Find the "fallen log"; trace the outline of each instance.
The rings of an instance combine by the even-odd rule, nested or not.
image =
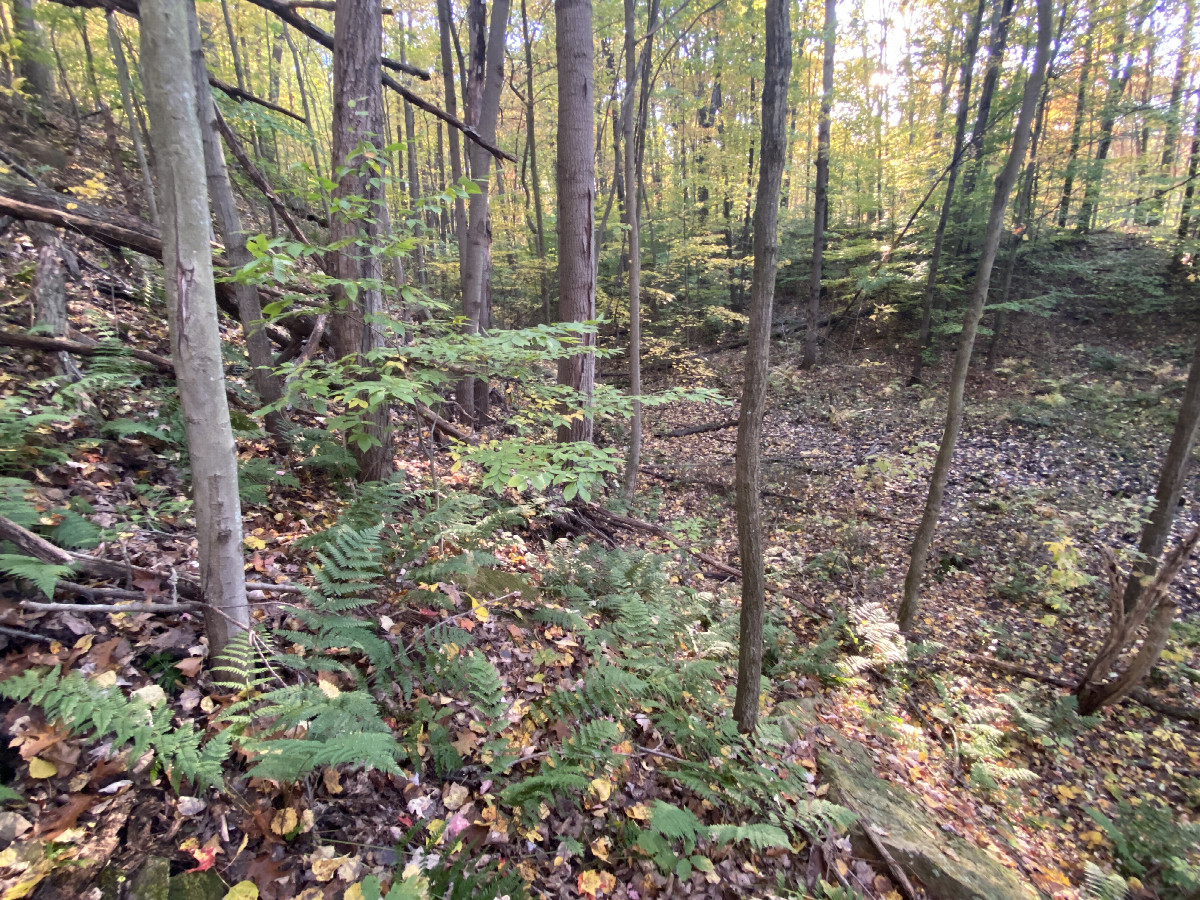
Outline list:
[[[723,421],[687,427],[665,432],[658,432],[655,436],[661,438],[675,438],[718,431],[739,426],[738,419],[734,418]]]
[[[90,357],[107,352],[97,343],[26,334],[0,329],[0,346],[14,346],[50,352],[61,352]],[[175,375],[175,367],[171,360],[148,351],[125,347],[121,349],[132,357],[153,366],[164,374]],[[230,388],[226,386],[226,395],[229,403],[247,411],[254,408]]]

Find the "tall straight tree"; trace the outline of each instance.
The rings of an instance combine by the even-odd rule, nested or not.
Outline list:
[[[1004,228],[1008,199],[1022,167],[1049,58],[1053,33],[1053,13],[1050,0],[1037,0],[1037,47],[1033,69],[1024,87],[1021,106],[1006,164],[996,179],[994,194],[983,242],[982,253],[963,323],[958,348],[950,378],[946,421],[939,451],[931,477],[926,506],[913,545],[897,620],[901,631],[911,631],[917,609],[919,593],[928,555],[940,514],[946,484],[963,418],[965,387],[979,323],[987,297],[993,267]]]
[[[381,0],[342,0],[335,7],[334,22],[332,151],[334,188],[330,240],[341,247],[332,254],[331,267],[335,278],[358,286],[353,293],[340,286],[333,293],[338,307],[330,322],[330,338],[336,354],[365,366],[367,354],[383,345],[383,335],[376,320],[383,310],[383,260],[378,251],[389,230],[384,186],[376,174],[386,163],[382,95],[379,62],[382,51]],[[361,481],[382,480],[393,470],[389,407],[384,403],[370,413],[365,435],[372,439],[369,446],[352,446]]]
[[[593,262],[593,244],[596,195],[593,117],[594,80],[592,14],[591,0],[555,0],[556,32],[556,54],[558,70],[558,129],[557,158],[559,270],[559,321],[584,322],[596,317],[596,273]],[[595,382],[594,335],[586,335],[579,352],[558,362],[558,383],[578,391],[585,406],[589,405]],[[570,424],[558,428],[559,441],[592,441],[593,423],[589,409],[570,410]]]
[[[1094,47],[1095,11],[1090,11],[1084,39],[1082,63],[1076,95],[1074,117],[1062,192],[1059,202],[1057,223],[1060,228],[1065,228],[1068,221],[1073,190],[1078,168],[1078,159],[1082,148],[1084,121],[1086,116],[1088,88],[1090,84]]]
[[[965,132],[969,112],[972,77],[986,0],[980,0],[966,35],[960,79],[960,93],[956,115],[953,148],[947,174],[946,189],[936,229],[926,280],[922,316],[910,380],[915,384],[920,381],[924,363],[924,355],[930,341],[933,303],[946,229],[952,209],[957,177],[964,152]]]
[[[629,246],[629,266],[628,279],[630,314],[629,356],[630,360],[630,391],[634,398],[630,442],[623,485],[626,502],[632,502],[636,491],[642,446],[641,359],[641,318],[640,199],[638,189],[636,124],[637,120],[636,0],[623,0],[625,32],[625,92],[622,109],[622,128],[625,147],[623,180],[626,188],[625,214]]]
[[[142,0],[140,7],[141,58],[154,143],[161,204],[164,278],[173,359],[180,395],[191,466],[202,592],[207,606],[205,620],[211,654],[219,654],[231,638],[250,625],[246,594],[236,450],[227,404],[211,255],[211,235],[204,160],[191,67],[179,63],[190,58],[187,0]]]
[[[805,348],[802,364],[803,368],[811,368],[817,364],[818,330],[823,263],[826,239],[825,234],[828,216],[828,191],[835,48],[836,44],[836,0],[825,0],[824,52],[822,74],[822,90],[818,134],[814,198],[814,225],[812,266],[811,270]]]
[[[53,100],[54,80],[52,71],[48,63],[49,55],[45,46],[42,29],[35,16],[33,0],[13,0],[13,25],[14,35],[20,42],[17,59],[17,71],[25,80],[25,90],[37,100],[48,103]]]
[[[480,190],[470,196],[466,240],[462,247],[462,287],[465,328],[470,335],[479,333],[485,316],[484,283],[490,254],[489,185],[492,158],[490,153],[473,142],[467,148],[472,177]],[[477,133],[489,143],[494,142],[502,87],[505,43],[510,0],[493,0],[490,25],[484,55],[484,76],[475,75],[471,94],[475,101],[469,115]],[[473,422],[486,416],[487,382],[467,377],[460,385],[457,400],[465,420]],[[473,46],[472,59],[477,55]]]
[[[735,487],[740,559],[743,575],[739,635],[739,661],[734,716],[742,732],[753,732],[757,726],[763,661],[763,625],[765,609],[765,576],[760,489],[761,443],[766,396],[773,304],[778,252],[778,226],[782,173],[787,154],[787,96],[792,64],[788,0],[766,0],[765,76],[763,81],[760,168],[754,211],[754,263],[751,287],[747,350],[738,430]]]

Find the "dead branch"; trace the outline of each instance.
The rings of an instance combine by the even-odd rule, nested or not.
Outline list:
[[[221,91],[230,97],[241,102],[250,102],[286,116],[303,123],[307,124],[307,120],[302,116],[286,108],[272,102],[256,96],[242,89],[221,80],[210,72],[208,76],[209,84]]]
[[[34,611],[67,612],[91,614],[95,613],[106,614],[138,612],[161,613],[194,612],[203,609],[205,605],[199,602],[169,603],[84,604],[39,602],[24,600],[20,602],[20,608]]]
[[[657,433],[655,437],[664,438],[674,438],[718,431],[738,426],[738,419],[734,418],[719,422],[686,427],[670,431]]]

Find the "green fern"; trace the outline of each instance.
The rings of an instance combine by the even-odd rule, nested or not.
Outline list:
[[[1115,872],[1106,872],[1090,860],[1085,863],[1085,874],[1084,897],[1088,900],[1124,900],[1128,893],[1129,888],[1125,880]]]
[[[54,564],[20,554],[0,553],[0,572],[16,578],[21,578],[30,582],[48,597],[53,597],[56,582],[67,577],[73,570],[71,565]]]
[[[153,750],[160,766],[167,772],[172,785],[177,791],[183,778],[201,786],[216,787],[222,785],[222,764],[231,752],[230,736],[222,734],[202,743],[202,737],[190,722],[177,727],[171,726],[172,714],[165,706],[154,710],[138,700],[128,698],[116,688],[100,688],[75,671],[64,676],[57,666],[50,670],[30,669],[19,675],[0,682],[0,695],[12,700],[26,702],[43,709],[48,719],[57,720],[79,734],[93,733],[94,739],[113,738],[114,748],[129,744],[135,759],[148,750]]]

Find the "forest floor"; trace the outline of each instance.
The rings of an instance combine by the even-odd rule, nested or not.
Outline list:
[[[766,711],[802,700],[821,723],[782,747],[778,761],[810,769],[809,796],[827,795],[815,758],[829,728],[868,749],[879,774],[921,797],[945,829],[990,850],[1048,897],[1080,898],[1086,861],[1116,867],[1114,836],[1094,814],[1112,816],[1122,798],[1194,819],[1200,809],[1200,725],[1128,701],[1085,724],[1062,699],[1100,639],[1107,612],[1098,551],[1132,547],[1165,445],[1173,402],[1182,389],[1191,343],[1168,319],[1099,318],[1091,325],[1058,317],[1020,321],[995,372],[976,372],[969,387],[970,404],[907,663],[878,663],[849,676],[836,659],[869,652],[858,625],[897,601],[944,414],[943,369],[928,369],[926,385],[907,386],[907,363],[881,335],[844,354],[832,340],[821,368],[802,373],[795,346],[776,346],[764,443],[769,577],[790,592],[770,599],[769,657],[774,683]],[[436,624],[454,623],[500,673],[507,711],[498,723],[487,722],[466,702],[433,692],[462,764],[447,776],[418,759],[405,777],[331,767],[292,786],[231,774],[228,790],[178,794],[146,759],[111,762],[104,746],[73,735],[26,704],[0,702],[3,781],[20,795],[0,816],[0,881],[6,897],[115,896],[151,855],[169,858],[171,871],[215,870],[228,885],[251,880],[263,898],[342,897],[369,872],[384,876],[424,855],[493,857],[541,897],[802,897],[818,876],[888,900],[901,896],[885,865],[859,859],[847,840],[797,842],[789,849],[707,848],[713,871],[666,875],[619,839],[664,797],[713,822],[714,809],[662,772],[676,745],[640,722],[618,752],[628,764],[595,780],[576,802],[544,803],[532,820],[504,800],[484,747],[486,737],[508,739],[524,769],[562,745],[567,725],[534,712],[555,689],[581,684],[593,664],[580,633],[535,619],[563,550],[554,508],[492,536],[486,548],[513,580],[473,601],[452,584],[412,585],[393,572],[371,613],[399,646],[416,642]],[[28,421],[55,393],[47,354],[7,348],[0,352],[0,424],[21,451],[0,462],[4,476],[22,479],[49,530],[62,525],[69,506],[104,534],[96,554],[158,572],[117,586],[154,603],[172,600],[172,571],[188,572],[196,557],[180,453],[163,410],[170,383],[154,373],[94,375],[66,420]],[[197,616],[22,609],[30,587],[11,579],[0,585],[0,677],[55,664],[148,698],[163,694],[177,720],[214,726],[228,702],[205,662]],[[673,540],[605,523],[584,541],[650,548],[665,558],[669,581],[736,615],[737,583],[678,547],[682,543],[730,566],[738,562],[732,496],[734,429],[664,438],[670,430],[729,420],[732,405],[679,403],[649,411],[642,489],[630,514],[661,527]],[[257,582],[312,583],[312,557],[295,542],[333,524],[348,502],[335,483],[247,431],[238,442],[243,463],[258,461],[261,493],[244,507],[249,578]],[[83,274],[70,287],[72,322],[81,332],[167,354],[166,323],[138,298],[146,271],[79,244]],[[1200,564],[1192,562],[1176,583],[1183,619],[1149,688],[1160,703],[1196,708],[1200,655]],[[472,475],[411,427],[399,435],[398,466],[414,491],[435,483],[444,496],[472,492]],[[25,330],[34,248],[23,236],[0,247],[3,327]],[[697,353],[663,379],[738,396],[742,351]],[[259,590],[254,614],[267,634],[295,625],[282,597]],[[727,654],[714,690],[728,696],[735,671]],[[1176,530],[1194,525],[1198,512],[1189,498]],[[1154,898],[1152,870],[1132,895]],[[1101,235],[1105,240],[1137,253],[1137,241]]]

